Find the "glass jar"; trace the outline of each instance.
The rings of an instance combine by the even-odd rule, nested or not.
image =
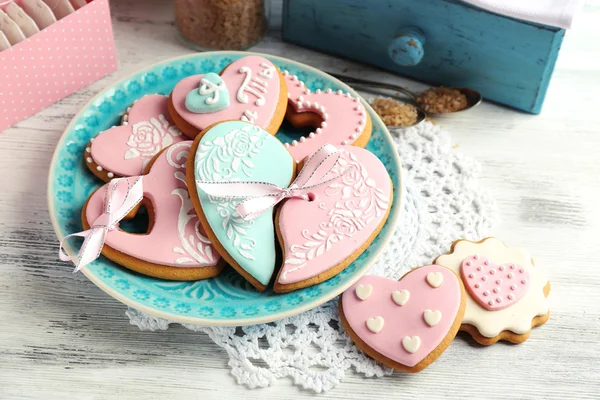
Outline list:
[[[267,33],[270,0],[174,0],[175,14],[175,22],[180,35],[185,42],[196,50],[244,50],[256,44]]]

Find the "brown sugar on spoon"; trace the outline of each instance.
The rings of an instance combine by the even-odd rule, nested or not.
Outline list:
[[[460,111],[468,107],[467,97],[457,89],[442,87],[435,88],[431,88],[420,94],[416,101],[426,112],[435,113],[450,113]]]
[[[375,98],[371,104],[373,108],[387,126],[410,126],[416,124],[418,117],[418,112],[416,107],[410,104],[402,103],[393,99],[379,98]]]

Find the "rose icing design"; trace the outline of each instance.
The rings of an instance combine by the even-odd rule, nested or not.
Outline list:
[[[376,276],[364,276],[354,285],[343,293],[340,302],[344,325],[364,342],[369,348],[360,347],[372,357],[377,353],[402,366],[419,370],[426,366],[418,367],[419,363],[427,357],[439,346],[443,346],[442,351],[448,346],[449,342],[443,343],[445,338],[449,336],[454,337],[459,327],[464,307],[464,298],[458,277],[449,270],[439,266],[431,265],[418,268],[408,273],[398,281]],[[444,278],[438,287],[432,287],[427,278],[429,273],[441,274]],[[372,286],[372,292],[368,297],[360,296],[357,289],[361,287]],[[404,293],[402,303],[398,301],[398,293]],[[387,363],[386,365],[401,367]]]
[[[187,188],[185,171],[187,158],[192,141],[184,141],[173,145],[166,150],[155,160],[148,174],[143,176],[144,203],[152,209],[153,220],[150,231],[146,234],[134,234],[119,230],[109,231],[106,236],[105,245],[122,253],[153,264],[183,268],[213,266],[219,261],[220,257],[203,230],[193,207]],[[106,189],[106,185],[91,195],[86,207],[85,216],[88,223],[101,215]],[[130,177],[132,184],[137,177]]]
[[[287,187],[294,176],[294,162],[279,140],[257,126],[241,121],[227,121],[215,125],[204,133],[198,141],[198,146],[194,156],[194,180],[203,182],[250,181],[268,182],[281,187]],[[254,285],[262,290],[269,282],[273,273],[277,256],[273,210],[266,212],[252,220],[244,220],[235,208],[241,200],[213,197],[208,195],[197,186],[196,191],[200,206],[211,231],[227,254],[226,259],[235,268],[252,277],[262,286]]]
[[[159,152],[172,144],[179,142],[185,139],[181,132],[175,125],[168,112],[168,97],[160,95],[147,95],[138,100],[129,108],[121,126],[114,127],[99,134],[86,149],[85,157],[88,164],[95,163],[97,171],[107,170],[109,179],[115,176],[125,177],[141,175],[150,160]]]
[[[348,171],[329,184],[313,189],[313,202],[295,198],[287,200],[281,208],[279,215],[279,230],[284,251],[284,261],[276,285],[285,285],[306,281],[343,263],[347,266],[361,254],[357,250],[373,239],[373,233],[377,231],[386,219],[391,205],[392,185],[385,167],[377,157],[365,149],[349,146],[337,146],[344,152],[330,173],[336,174]]]
[[[199,113],[189,110],[186,106],[186,99],[189,93],[198,90],[205,75],[194,75],[180,81],[174,88],[171,96],[173,108],[181,118],[197,129],[197,133],[215,123],[230,120],[240,120],[253,123],[275,135],[281,121],[273,121],[280,102],[280,96],[285,92],[277,68],[268,60],[259,56],[247,56],[233,62],[222,71],[221,78],[228,89],[230,96],[230,101],[227,108],[215,112]]]
[[[494,338],[506,330],[518,335],[528,334],[532,327],[532,321],[537,317],[547,316],[549,309],[546,294],[547,279],[542,269],[534,266],[530,256],[518,249],[509,248],[497,238],[489,238],[477,243],[465,240],[461,240],[455,243],[450,254],[438,257],[434,263],[450,269],[461,276],[469,293],[463,323],[475,327],[480,334],[487,338]],[[492,307],[488,305],[489,297],[496,298],[493,288],[499,288],[499,294],[504,296],[501,303],[497,303]],[[477,274],[479,274],[479,282],[487,284],[475,287]],[[517,280],[513,289],[509,280]],[[507,278],[512,270],[513,278]],[[488,297],[482,293],[489,290]],[[482,276],[486,276],[486,281],[481,281]],[[513,299],[507,297],[514,292]],[[504,266],[504,271],[500,271],[500,266]],[[494,274],[490,274],[492,269],[496,270]],[[499,279],[503,280],[499,283],[495,283]],[[477,260],[472,259],[477,254]],[[463,273],[463,266],[467,267]],[[472,272],[471,267],[476,269]],[[470,278],[470,274],[475,274]]]
[[[329,143],[335,145],[352,145],[362,136],[361,140],[366,144],[369,138],[363,135],[370,135],[371,129],[370,117],[358,98],[354,97],[349,93],[344,93],[340,90],[336,91],[329,89],[325,91],[319,90],[312,92],[295,76],[283,71],[288,89],[288,111],[286,115],[291,116],[290,108],[295,111],[291,113],[313,113],[319,115],[321,120],[320,126],[306,136],[294,141],[286,146],[294,158],[298,162],[314,152],[323,145]]]

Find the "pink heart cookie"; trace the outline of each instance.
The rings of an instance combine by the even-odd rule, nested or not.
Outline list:
[[[337,146],[343,153],[336,165],[332,159],[327,160],[333,168],[331,173],[338,174],[348,171],[340,177],[328,184],[316,188],[308,195],[311,201],[295,198],[288,199],[280,209],[277,216],[278,226],[278,236],[283,249],[283,264],[274,286],[275,292],[286,292],[313,285],[334,276],[345,268],[366,250],[383,226],[387,218],[393,199],[393,188],[386,168],[375,155],[364,149],[351,146]]]
[[[518,301],[527,293],[530,283],[530,277],[528,272],[521,266],[517,264],[507,264],[497,265],[484,256],[473,255],[467,258],[462,262],[461,269],[461,275],[464,283],[470,295],[484,308],[488,310],[500,310],[510,306]]]
[[[122,125],[103,131],[89,143],[84,154],[86,164],[91,171],[102,180],[107,181],[115,177],[139,176],[144,173],[144,169],[153,157],[168,146],[186,139],[175,125],[168,112],[168,97],[160,95],[147,95],[135,102],[127,111],[122,120]]]
[[[357,283],[344,292],[340,300],[340,311],[341,319],[347,332],[358,347],[373,358],[390,367],[410,372],[417,372],[425,368],[439,357],[452,341],[459,329],[465,307],[464,289],[459,279],[452,271],[440,266],[432,265],[415,269],[405,275],[397,282],[383,277],[371,276],[362,277]],[[364,296],[365,292],[370,292],[369,296]]]
[[[335,92],[330,89],[325,91],[317,90],[312,94],[297,77],[283,71],[287,83],[289,102],[286,118],[295,126],[302,127],[311,127],[316,129],[306,136],[285,145],[294,158],[298,162],[314,152],[327,143],[335,145],[352,145],[360,147],[365,147],[371,135],[372,123],[369,115],[358,98],[354,97],[349,93],[344,93],[340,90]]]
[[[143,274],[159,278],[173,280],[196,280],[217,276],[225,265],[204,231],[195,212],[187,189],[185,169],[188,155],[192,141],[184,141],[171,146],[160,154],[153,163],[148,174],[142,177],[144,197],[142,202],[148,210],[150,220],[147,234],[128,233],[119,229],[110,231],[106,234],[105,244],[102,250],[102,254],[116,263]],[[84,229],[89,229],[90,223],[96,220],[102,213],[107,184],[90,195],[82,213]],[[139,177],[129,177],[132,184]],[[132,213],[137,213],[137,207]]]
[[[199,113],[190,111],[186,106],[186,98],[190,92],[199,88],[204,75],[196,75],[185,78],[178,83],[172,91],[170,105],[170,113],[178,126],[188,137],[193,138],[200,132],[215,123],[230,120],[240,120],[252,123],[275,135],[280,126],[284,116],[287,105],[287,90],[285,81],[276,66],[264,57],[256,56],[246,56],[231,63],[220,74],[229,94],[230,102],[226,108],[217,112]]]

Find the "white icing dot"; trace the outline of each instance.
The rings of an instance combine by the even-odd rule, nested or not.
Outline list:
[[[521,281],[522,284],[527,284],[527,280],[524,279],[522,280]]]
[[[507,277],[510,279],[512,279],[514,276],[512,272],[511,272],[507,274]]]
[[[286,70],[283,70],[282,73],[284,76],[288,76],[289,74],[290,73]]]
[[[309,135],[310,138],[313,138],[315,135],[314,131],[313,133],[312,131]]]
[[[473,258],[474,260],[478,260],[479,259],[478,255],[474,255]]]
[[[91,138],[90,140],[92,143],[95,139],[96,138]]]
[[[502,303],[502,299],[499,297],[497,297],[496,300],[497,303]]]
[[[496,272],[496,270],[494,269],[492,269],[488,272],[492,275],[494,275]]]
[[[86,160],[88,163],[92,163],[92,161],[93,161],[91,157],[87,157]]]
[[[89,152],[87,153],[91,152],[91,148],[90,147],[86,147],[86,152]]]
[[[505,266],[504,265],[500,265],[499,268],[500,271],[504,271],[505,270]]]
[[[342,145],[346,145],[349,143],[347,142],[349,141],[345,140],[341,142]]]
[[[310,101],[305,101],[304,104],[306,107],[310,107],[311,105]]]
[[[328,125],[327,124],[324,120],[321,124],[321,127],[324,128]]]
[[[297,109],[298,107],[299,109],[303,107],[303,103],[300,101],[298,101],[297,105]]]
[[[496,284],[500,284],[498,285],[502,284],[503,280],[502,282],[502,279],[498,279],[497,281],[496,279]]]
[[[354,134],[350,136],[350,139],[355,139],[358,137],[356,136],[358,135]]]
[[[473,286],[476,288],[480,288],[480,284],[478,283],[477,283]]]
[[[114,176],[115,175],[111,172],[108,172],[107,175],[108,178],[113,178]]]
[[[292,80],[295,80],[293,81],[298,80],[297,76],[295,75],[294,75],[292,76]]]
[[[300,140],[300,142],[305,142],[306,138],[305,140],[305,137],[301,137]]]
[[[483,281],[487,281],[487,277],[486,276],[482,276],[481,280]]]
[[[522,267],[520,270],[519,268],[519,273],[524,273],[524,269]]]
[[[289,143],[285,143],[284,146],[284,147],[289,148]]]
[[[96,168],[98,171],[102,171],[104,169],[100,166],[96,166],[98,167]]]
[[[129,122],[125,121],[121,124],[125,126],[126,125],[128,125],[128,123]]]
[[[295,146],[299,143],[295,140],[292,141],[292,146]]]
[[[467,265],[465,266],[470,266],[471,264],[470,260],[469,262],[468,260],[465,264]]]
[[[472,273],[470,275],[469,273],[469,278],[473,278],[476,276],[474,275],[476,274]]]
[[[484,263],[485,265],[489,265],[489,260],[485,260]]]
[[[516,267],[514,265],[510,265],[510,269],[514,269]]]
[[[323,114],[323,119],[326,120],[328,119],[328,114],[326,113]]]
[[[510,300],[513,300],[514,298],[515,297],[511,294],[508,294],[507,298]]]
[[[488,301],[488,305],[492,306],[494,304],[493,300],[489,300],[491,301]]]
[[[326,93],[332,93],[332,89],[328,88],[327,90],[326,88]]]
[[[511,291],[512,290],[516,290],[516,284],[515,286],[514,284],[510,286]]]
[[[499,293],[500,289],[497,287],[493,289],[494,294],[495,293]]]
[[[315,132],[317,133],[315,134],[319,134],[323,131],[322,130],[321,128],[317,128]]]
[[[359,133],[363,130],[362,129],[358,127],[354,130],[358,133]]]
[[[483,269],[484,268],[480,266],[478,267],[477,268],[478,271],[482,271]]]
[[[491,293],[487,290],[483,292],[484,297],[485,296],[487,296]]]
[[[321,92],[321,90],[320,89],[316,89],[315,93],[320,94]]]
[[[304,101],[304,97],[302,96],[301,95],[298,99],[298,101],[304,102],[302,101]]]
[[[351,98],[352,97],[350,93],[348,92],[346,92],[345,95],[346,97]]]

